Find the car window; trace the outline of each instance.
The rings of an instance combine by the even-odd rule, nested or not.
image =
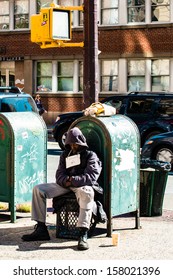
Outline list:
[[[124,103],[126,103],[127,99],[127,98],[123,96],[120,97],[116,96],[118,97],[113,97],[109,99],[104,102],[106,104],[114,107],[115,109],[116,107],[116,113],[120,113],[120,109],[121,109]]]
[[[153,103],[156,101],[153,99],[146,99],[144,102],[141,113],[147,113],[151,112],[153,105]]]
[[[151,112],[152,107],[154,102],[154,99],[144,99],[146,100],[140,99],[132,99],[134,100],[129,100],[129,104],[127,108],[127,113],[130,114],[146,114],[150,112]]]
[[[37,109],[34,102],[31,98],[27,97],[23,97],[21,98],[5,98],[2,100],[1,107],[1,111],[4,112],[23,112],[28,111],[37,112]]]
[[[157,111],[159,115],[163,117],[164,116],[168,116],[173,115],[173,99],[164,99],[160,100],[160,102],[158,106],[158,111]]]
[[[1,108],[1,112],[12,112],[12,108],[10,108],[10,105],[3,102],[2,101]]]
[[[116,113],[118,113],[122,104],[122,101],[118,100],[110,100],[107,102],[105,102],[106,104],[114,107],[115,109],[116,107]]]

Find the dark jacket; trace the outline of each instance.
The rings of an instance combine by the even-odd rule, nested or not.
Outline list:
[[[39,113],[39,115],[42,115],[45,111],[45,109],[41,101],[42,100],[35,99],[35,102],[37,106]]]
[[[71,180],[72,186],[76,187],[80,187],[86,185],[93,186],[98,186],[98,185],[97,181],[100,175],[102,167],[101,161],[100,161],[95,152],[87,150],[88,146],[85,138],[81,131],[76,127],[74,128],[73,128],[68,132],[67,137],[65,143],[65,151],[61,154],[58,168],[56,172],[56,183],[60,185],[65,187],[66,182],[70,176],[72,178]],[[66,168],[66,159],[68,156],[70,152],[70,145],[68,145],[73,143],[77,143],[76,144],[80,145],[80,149],[77,154],[80,154],[80,164],[69,168]]]

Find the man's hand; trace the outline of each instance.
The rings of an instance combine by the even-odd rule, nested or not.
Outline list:
[[[71,179],[73,178],[69,177],[66,182],[66,187],[72,186],[71,185]]]

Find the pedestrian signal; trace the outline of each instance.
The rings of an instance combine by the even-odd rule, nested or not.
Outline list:
[[[56,8],[54,7],[50,7],[46,8],[41,8],[40,13],[41,14],[33,15],[31,17],[31,41],[37,43],[50,43],[55,40],[60,41],[67,41],[71,40],[71,32],[72,34],[71,27],[71,10],[65,7]]]

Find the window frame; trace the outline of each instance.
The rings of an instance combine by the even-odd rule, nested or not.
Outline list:
[[[64,61],[63,59],[62,61],[58,60],[57,63],[57,91],[60,92],[72,92],[73,94],[74,88],[74,84],[73,86],[74,80],[74,61],[72,60]],[[59,74],[59,64],[62,63],[72,63],[72,67],[73,69],[72,74],[64,74],[66,75]],[[59,87],[60,79],[62,80],[67,79],[71,79],[72,81],[72,90],[60,90]]]
[[[128,0],[127,0],[126,4],[127,2],[127,24],[133,24],[146,23],[146,1],[143,2],[145,3],[140,5],[138,4],[139,5],[135,5],[129,6],[128,4]],[[144,6],[144,19],[142,22],[141,20],[135,21],[129,21],[130,14],[129,12],[130,8],[131,10],[133,9],[135,10],[141,8],[139,7],[143,8]],[[139,14],[137,13],[138,14],[134,16],[136,16]]]
[[[118,59],[101,59],[100,62],[100,92],[102,93],[106,93],[106,92],[110,93],[114,93],[118,92],[119,81],[118,68]],[[113,75],[108,74],[104,74],[103,69],[103,63],[106,62],[115,62],[117,64],[116,67],[116,74],[113,73]],[[112,77],[112,82],[114,78],[115,79],[115,83],[117,83],[117,85],[116,90],[108,90],[110,89],[106,90],[103,90],[104,86],[103,85],[103,79],[105,78],[109,78],[110,81],[111,77]],[[114,88],[113,83],[112,84],[112,88]],[[112,70],[110,69],[109,69],[110,71]]]
[[[166,22],[166,23],[170,22],[171,14],[171,5],[170,0],[168,0],[169,2],[169,4],[159,3],[157,4],[159,5],[156,4],[157,7],[169,7],[169,10],[168,21],[153,20],[152,21],[153,14],[152,7],[154,7],[154,3],[152,3],[152,0],[151,1],[151,23],[156,23],[154,22],[162,23]]]
[[[105,1],[107,0],[101,0],[100,9],[100,24],[106,26],[114,25],[118,25],[119,23],[119,8],[120,4],[119,6],[119,1],[117,1],[117,6],[111,7],[103,7],[104,5],[103,6],[103,1],[107,2]],[[108,24],[110,23],[104,23],[103,19],[103,15],[105,11],[114,11],[114,9],[116,13],[117,11],[117,22],[112,23]]]
[[[29,21],[30,13],[29,9],[30,7],[30,0],[22,0],[21,1],[21,2],[24,1],[22,2],[27,2],[26,4],[27,8],[27,12],[21,13],[15,12],[16,2],[17,2],[21,0],[17,0],[14,0],[14,19],[13,23],[14,27],[14,30],[29,29],[29,22],[30,20]],[[17,27],[16,18],[17,15],[21,21],[22,17],[20,16],[24,16],[25,18],[25,22],[23,23],[28,25],[27,27]],[[22,24],[22,23],[23,22],[19,23]],[[28,15],[28,20],[27,18]]]
[[[153,90],[154,85],[153,80],[153,78],[163,78],[167,77],[168,79],[168,89],[169,91],[170,77],[170,59],[164,58],[160,59],[154,58],[156,59],[151,59],[151,91],[155,92],[160,91],[166,91],[168,90],[157,89]],[[163,61],[166,60],[168,61],[168,74],[163,74],[165,73],[158,75],[160,74],[153,74],[153,69],[152,71],[153,63],[153,62],[158,61]]]
[[[8,23],[4,22],[3,23],[3,19],[2,22],[1,24],[3,24],[4,28],[0,28],[0,31],[6,30],[4,31],[9,30],[10,24],[10,1],[8,1],[8,9],[8,14],[3,12],[1,13],[0,14],[0,18],[4,19],[2,18],[4,17],[8,17]],[[5,28],[5,25],[8,25],[8,28]],[[7,2],[7,1],[3,1],[5,0],[1,1],[0,2]]]
[[[37,61],[36,64],[36,86],[35,84],[36,88],[36,92],[43,93],[52,92],[52,74],[54,73],[52,73],[49,75],[38,75],[38,65],[41,64],[45,63],[45,64],[47,63],[48,65],[48,63],[52,65],[52,61],[50,60],[46,60],[48,61]],[[38,85],[38,79],[50,79],[51,81],[51,89],[49,90],[45,90],[49,87],[46,87],[43,85],[42,84]],[[40,72],[41,74],[41,69]],[[39,89],[40,87],[40,91]]]
[[[135,59],[131,58],[133,59],[128,59],[127,62],[127,89],[129,92],[134,91],[144,91],[146,86],[146,76],[145,78],[146,63],[145,59]],[[144,63],[144,67],[143,71],[144,71],[143,73],[131,74],[129,68],[130,70],[129,65],[130,62],[142,62]],[[143,78],[144,82],[144,86],[141,90],[140,87],[140,80],[139,82],[138,88],[139,86],[139,88],[134,89],[130,89],[129,82],[131,78]]]

